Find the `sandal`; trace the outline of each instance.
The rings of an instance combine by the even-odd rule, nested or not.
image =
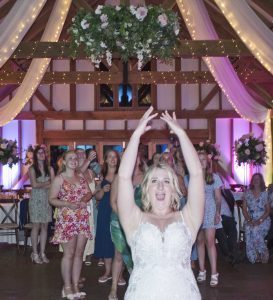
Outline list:
[[[113,276],[101,276],[98,280],[99,283],[105,283],[113,278],[111,277]]]
[[[197,282],[200,283],[206,281],[206,270],[202,271],[199,271],[199,273],[197,277]]]
[[[117,286],[122,286],[126,285],[126,283],[125,279],[121,278],[119,279],[117,284],[119,285]]]
[[[66,286],[68,287],[63,287],[62,291],[61,295],[62,293],[62,298],[65,298],[69,300],[73,300],[75,298],[75,294],[72,291],[72,290],[71,286]]]
[[[212,287],[216,287],[218,285],[219,281],[219,273],[218,273],[211,275],[210,286]]]
[[[74,290],[75,292],[74,297],[77,299],[85,299],[86,295],[86,294],[85,292],[81,292],[79,289],[79,285],[77,284],[74,285]]]

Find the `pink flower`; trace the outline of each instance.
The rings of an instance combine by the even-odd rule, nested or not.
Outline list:
[[[166,14],[165,13],[158,16],[158,21],[161,27],[165,27],[166,26],[168,22],[168,18]]]
[[[199,146],[202,147],[204,146],[204,142],[199,142]]]
[[[255,147],[256,151],[261,152],[264,148],[263,144],[259,143],[261,144],[256,145]]]
[[[148,11],[146,7],[138,7],[136,10],[136,17],[139,21],[143,21],[144,19],[147,15]]]
[[[217,154],[215,157],[214,155],[214,160],[219,160],[219,156]]]
[[[213,157],[211,156],[213,155],[209,154],[207,155],[208,159],[211,159]]]
[[[245,149],[245,151],[244,151],[246,155],[250,155],[250,150],[249,149]]]

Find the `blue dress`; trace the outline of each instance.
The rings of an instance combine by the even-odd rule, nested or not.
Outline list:
[[[114,254],[114,246],[111,238],[110,229],[110,221],[112,209],[110,203],[110,191],[104,193],[103,198],[99,202],[98,209],[97,222],[95,242],[95,247],[94,256],[97,258],[113,258]],[[101,188],[106,185],[111,183],[105,179],[101,182]]]
[[[213,175],[214,181],[215,182],[210,185],[205,183],[205,209],[203,222],[202,227],[202,229],[211,228],[216,228],[214,229],[222,228],[221,220],[218,224],[214,225],[214,221],[216,210],[215,194],[215,190],[220,188],[222,186],[222,182],[219,176],[220,175],[218,175],[214,173]]]
[[[250,226],[246,221],[245,224],[246,252],[248,260],[252,263],[257,262],[261,260],[267,263],[269,256],[268,250],[265,241],[265,237],[269,230],[271,221],[269,216],[259,225],[255,226]],[[267,191],[261,192],[258,198],[255,198],[251,190],[247,190],[244,196],[246,202],[248,213],[253,221],[259,220],[261,216],[265,213],[265,206],[268,202],[268,195]]]

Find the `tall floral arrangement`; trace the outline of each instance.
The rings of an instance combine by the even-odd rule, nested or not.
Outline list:
[[[221,152],[220,151],[220,145],[211,143],[210,139],[205,141],[200,141],[198,145],[197,143],[195,146],[196,151],[199,153],[205,153],[209,156],[207,157],[213,161],[219,161],[220,159]]]
[[[266,147],[265,143],[261,137],[257,138],[256,137],[255,138],[253,133],[249,133],[251,134],[246,134],[242,136],[242,137],[235,141],[235,152],[237,160],[239,166],[243,163],[253,164],[254,165],[259,166],[266,163],[267,156]]]
[[[165,9],[160,6],[122,6],[105,6],[99,5],[95,11],[80,10],[76,16],[72,19],[72,24],[68,31],[71,36],[71,49],[74,56],[77,52],[78,48],[82,43],[87,55],[97,67],[103,58],[107,58],[107,62],[111,67],[113,52],[120,54],[123,61],[128,61],[129,57],[137,57],[138,61],[138,69],[140,70],[144,62],[154,57],[166,60],[172,57],[174,48],[178,45],[179,41],[177,37],[180,29],[178,16],[171,9]]]
[[[17,151],[18,147],[17,146],[17,141],[14,141],[0,138],[0,163],[3,165],[9,164],[8,165],[11,169],[13,165],[18,163],[19,159],[19,157]]]

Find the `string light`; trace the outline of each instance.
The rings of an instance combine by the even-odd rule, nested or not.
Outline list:
[[[0,52],[0,69],[10,57],[12,53],[17,47],[22,39],[33,23],[37,17],[40,12],[46,1],[47,0],[33,0],[31,5],[24,3],[24,1],[19,1],[12,7],[10,15],[9,13],[0,26],[3,28],[2,36],[0,40],[1,41]],[[14,26],[12,28],[8,27],[6,23],[12,23],[11,17],[15,18],[14,17],[13,11],[19,11],[17,10],[23,11],[22,15],[20,16],[22,20],[20,21]],[[32,13],[31,19],[26,17]]]
[[[227,0],[215,0],[215,1],[230,24],[237,33],[241,39],[250,50],[253,54],[268,71],[273,74],[273,65],[268,64],[269,59],[266,54],[262,52],[261,47],[262,46],[269,51],[268,53],[272,54],[272,50],[270,46],[264,43],[260,43],[260,35],[251,29],[250,23],[251,21],[246,18],[242,21],[247,22],[247,31],[243,26],[240,20],[241,16],[240,12],[238,12],[238,8],[233,1]],[[258,17],[253,13],[251,9],[245,1],[241,1],[239,5],[243,5],[242,9],[246,10],[247,9],[251,14],[257,24],[261,24],[260,28],[264,29],[263,30],[262,34],[266,35],[272,39],[272,31],[266,27]],[[234,13],[230,13],[230,11],[234,11]],[[258,41],[258,43],[254,41]],[[246,16],[246,14],[243,15]]]
[[[21,111],[39,85],[48,67],[50,62],[50,58],[43,58],[41,59],[34,59],[31,64],[27,73],[22,83],[19,87],[16,94],[12,100],[4,106],[0,108],[0,126],[3,126],[13,120],[17,114]],[[49,41],[53,42],[58,40],[62,30],[64,22],[71,4],[71,0],[58,0],[56,2],[47,24],[43,35],[40,41]]]
[[[205,57],[203,58],[207,65],[210,71],[217,82],[222,91],[226,96],[229,102],[237,113],[243,118],[249,121],[250,122],[256,123],[260,123],[264,121],[265,120],[257,120],[252,119],[247,116],[241,111],[238,110],[234,103],[232,98],[229,94],[221,81],[217,76],[214,64],[214,59],[212,58]],[[194,40],[198,40],[198,36],[196,34],[195,25],[193,21],[195,17],[191,16],[190,9],[194,9],[189,5],[188,4],[188,9],[185,8],[184,2],[188,2],[184,0],[178,0],[177,3],[181,13],[183,16],[186,24],[191,36]],[[220,5],[224,4],[223,8],[224,6],[225,8],[225,3],[220,1]],[[218,2],[218,0],[215,1]]]

